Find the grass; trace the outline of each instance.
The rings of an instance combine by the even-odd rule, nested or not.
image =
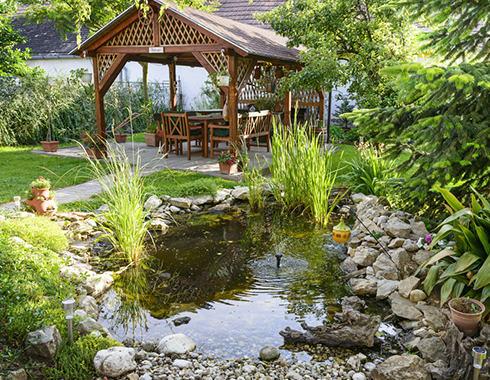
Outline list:
[[[5,203],[13,201],[13,196],[24,196],[25,191],[29,189],[29,185],[32,181],[40,176],[50,178],[53,188],[58,188],[75,185],[90,180],[87,176],[87,162],[83,159],[62,158],[53,156],[33,155],[29,153],[32,150],[42,148],[39,146],[24,146],[22,147],[0,147],[0,161],[2,164],[2,169],[0,173],[0,203]]]

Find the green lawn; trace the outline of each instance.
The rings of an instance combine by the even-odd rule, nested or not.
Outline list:
[[[38,177],[42,176],[50,179],[53,188],[57,188],[69,186],[85,182],[88,180],[85,169],[87,165],[84,159],[63,158],[59,157],[29,154],[30,150],[41,149],[40,145],[24,147],[0,147],[0,161],[2,164],[2,169],[0,173],[0,203],[4,203],[13,201],[13,197],[18,195],[24,197],[25,191],[29,189],[29,184]]]

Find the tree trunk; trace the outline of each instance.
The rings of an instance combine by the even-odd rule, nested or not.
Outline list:
[[[139,62],[139,63],[142,67],[143,71],[142,78],[143,86],[143,90],[144,102],[147,103],[148,103],[149,99],[148,88],[148,70],[149,66],[148,62]]]

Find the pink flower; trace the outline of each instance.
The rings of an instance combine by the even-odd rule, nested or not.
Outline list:
[[[425,240],[426,240],[426,244],[429,244],[429,246],[432,240],[430,233],[429,235],[426,235]]]

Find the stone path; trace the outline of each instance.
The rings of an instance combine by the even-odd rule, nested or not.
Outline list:
[[[219,173],[219,166],[216,159],[205,158],[199,153],[193,154],[190,161],[187,158],[186,148],[184,143],[184,155],[169,154],[166,158],[160,153],[158,147],[149,147],[142,143],[127,142],[123,144],[110,143],[112,147],[117,146],[123,148],[128,157],[135,159],[137,154],[141,160],[141,165],[145,167],[145,172],[149,173],[160,170],[169,169],[180,171],[189,171],[211,176],[219,177],[230,180],[237,181],[241,180],[241,175],[223,175]],[[101,193],[101,189],[96,179],[88,182],[81,184],[56,190],[56,203],[61,204],[88,199],[94,194]],[[269,170],[267,163],[272,161],[272,156],[270,152],[268,153],[265,148],[259,148],[252,146],[249,153],[252,165],[263,167],[264,174],[268,174]],[[30,152],[33,154],[39,154],[53,156],[76,158],[83,158],[83,152],[79,146],[66,147],[59,148],[57,152],[44,152],[41,150],[34,150]],[[13,202],[0,205],[0,208],[9,209],[14,209],[16,205]]]

